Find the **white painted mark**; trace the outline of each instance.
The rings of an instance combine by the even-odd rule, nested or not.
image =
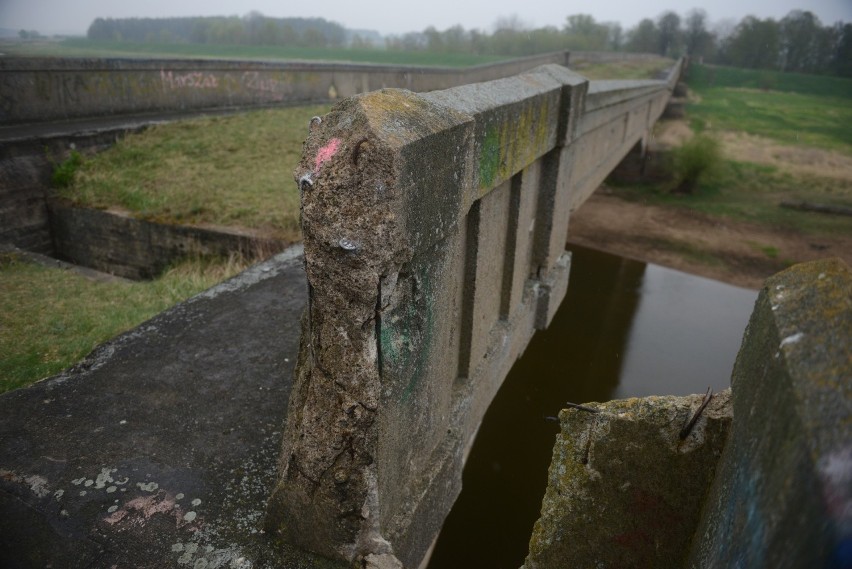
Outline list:
[[[781,341],[780,346],[782,348],[788,345],[790,345],[800,342],[804,337],[804,333],[800,332],[789,336],[785,338]]]
[[[192,511],[188,511],[183,517],[184,521],[190,522],[194,521],[197,516],[196,512]]]

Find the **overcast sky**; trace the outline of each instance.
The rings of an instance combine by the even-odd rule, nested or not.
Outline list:
[[[738,20],[747,15],[780,19],[792,9],[806,9],[815,13],[825,25],[837,21],[852,22],[852,0],[717,0],[691,3],[680,0],[604,0],[600,1],[556,0],[398,0],[392,3],[373,0],[328,0],[322,1],[294,0],[142,0],[135,2],[124,0],[0,0],[0,28],[36,30],[43,34],[62,33],[85,33],[94,18],[202,16],[211,15],[243,15],[253,10],[275,17],[320,17],[337,22],[348,28],[376,30],[384,34],[399,34],[409,31],[420,31],[431,25],[441,30],[459,24],[468,29],[473,28],[491,32],[498,17],[516,15],[532,27],[551,25],[561,27],[567,15],[581,13],[590,14],[598,21],[616,21],[628,29],[645,17],[655,18],[664,11],[672,9],[682,15],[694,7],[702,7],[708,12],[711,22],[732,18]]]

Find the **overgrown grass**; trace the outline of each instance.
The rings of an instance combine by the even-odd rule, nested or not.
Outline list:
[[[95,41],[82,38],[71,38],[58,42],[33,42],[6,44],[2,48],[6,54],[22,56],[95,57],[205,58],[251,60],[317,60],[388,64],[461,67],[495,62],[513,58],[509,56],[401,51],[391,51],[380,49],[317,48],[301,47],[232,45],[140,43],[124,42]]]
[[[675,184],[675,191],[681,193],[692,193],[701,180],[711,177],[721,164],[721,146],[717,140],[704,134],[699,134],[672,151],[672,167]]]
[[[299,160],[310,117],[329,111],[326,105],[249,112],[233,115],[194,119],[154,126],[142,133],[126,137],[113,147],[84,161],[77,168],[73,183],[61,191],[61,196],[79,205],[98,208],[120,207],[140,218],[167,223],[224,225],[255,229],[265,235],[290,240],[298,240],[299,194],[292,174]]]
[[[176,303],[208,288],[243,269],[247,264],[238,258],[222,261],[192,260],[179,264],[154,281],[142,282],[95,282],[70,271],[36,265],[18,259],[13,255],[6,255],[0,259],[0,351],[0,393],[27,385],[39,379],[55,374],[78,361],[99,344],[137,325]]]
[[[757,223],[783,230],[815,235],[852,234],[852,219],[844,216],[816,215],[780,207],[780,203],[785,200],[802,201],[842,205],[852,203],[852,188],[847,181],[837,179],[796,175],[781,172],[774,167],[733,161],[722,161],[712,175],[700,179],[692,195],[679,194],[671,192],[671,184],[647,183],[636,183],[617,185],[613,188],[618,195],[633,200],[655,205],[686,207],[714,216]]]
[[[579,63],[570,65],[571,69],[592,80],[613,79],[654,79],[674,65],[675,61],[666,57],[642,61],[620,61],[605,63]]]
[[[686,82],[698,95],[686,108],[694,130],[737,131],[769,138],[786,144],[817,147],[852,154],[852,86],[852,79],[795,74],[774,74],[769,82],[776,86],[771,90],[762,90],[758,86],[769,72],[726,68],[710,68],[703,66],[692,66]],[[715,72],[715,80],[708,79]]]

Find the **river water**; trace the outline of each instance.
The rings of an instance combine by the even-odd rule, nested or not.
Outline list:
[[[703,392],[710,386],[715,392],[729,387],[732,367],[758,292],[573,245],[573,256],[568,293],[548,330],[536,333],[522,357],[516,362],[484,418],[463,474],[463,490],[443,527],[428,569],[481,568],[516,569],[523,564],[533,524],[538,517],[558,424],[555,417],[566,401],[578,403],[648,395],[682,395]]]

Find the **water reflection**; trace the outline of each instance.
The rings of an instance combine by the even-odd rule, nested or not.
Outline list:
[[[756,296],[756,292],[580,247],[574,247],[570,286],[565,299],[548,331],[536,333],[523,356],[518,360],[486,414],[464,472],[464,489],[445,523],[428,568],[445,569],[460,567],[517,568],[523,563],[533,523],[537,519],[558,424],[553,419],[565,401],[584,402],[653,394],[684,394],[702,392],[710,385],[717,391],[728,386],[733,363]]]

